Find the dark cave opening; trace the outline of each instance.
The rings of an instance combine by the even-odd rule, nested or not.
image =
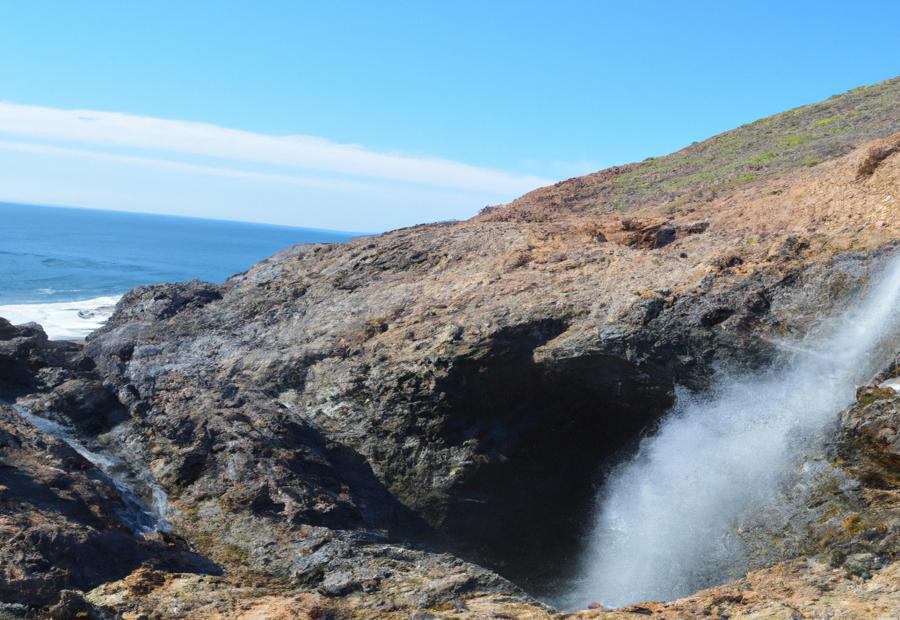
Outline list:
[[[672,381],[655,379],[619,357],[597,352],[581,352],[568,358],[536,360],[534,349],[561,332],[563,326],[553,321],[509,329],[494,340],[484,354],[457,361],[441,390],[447,394],[447,440],[460,443],[475,440],[483,460],[469,478],[451,490],[442,526],[460,555],[495,570],[534,595],[547,596],[576,568],[594,503],[601,469],[630,445],[674,403]]]

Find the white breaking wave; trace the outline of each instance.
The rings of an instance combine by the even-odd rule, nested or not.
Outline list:
[[[111,315],[120,296],[107,296],[80,301],[26,304],[0,305],[0,316],[17,325],[32,322],[40,324],[51,340],[77,340],[82,339],[105,323]]]
[[[611,608],[647,600],[670,600],[742,575],[747,566],[747,554],[737,530],[765,510],[779,512],[780,502],[787,502],[781,491],[803,462],[822,453],[839,412],[854,401],[856,387],[867,382],[892,359],[900,334],[900,257],[895,257],[873,281],[864,298],[852,310],[827,322],[816,336],[811,336],[793,350],[792,357],[766,372],[750,377],[720,378],[710,393],[698,396],[680,392],[675,406],[655,434],[643,441],[635,457],[612,473],[599,499],[594,525],[577,585],[558,602],[567,607],[583,607],[594,601]],[[784,515],[790,506],[781,506]]]

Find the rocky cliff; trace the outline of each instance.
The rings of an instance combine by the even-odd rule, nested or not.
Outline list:
[[[672,405],[676,384],[702,391],[717,369],[753,369],[772,359],[776,341],[807,332],[827,310],[841,308],[864,285],[875,260],[895,250],[900,233],[896,210],[900,194],[900,81],[892,80],[746,126],[666,157],[612,169],[545,188],[465,222],[414,227],[344,244],[291,247],[220,286],[194,282],[139,288],[124,297],[108,324],[82,344],[48,342],[39,327],[0,324],[0,396],[21,408],[0,408],[0,531],[3,535],[0,615],[146,617],[553,617],[556,613],[535,600],[572,568],[602,468],[627,451]],[[896,564],[900,484],[897,397],[879,392],[845,413],[835,466],[860,483],[852,491],[823,496],[816,523],[740,582],[669,604],[649,604],[615,612],[585,610],[583,617],[688,617],[708,613],[790,617],[833,611],[865,618],[874,609],[897,611]]]

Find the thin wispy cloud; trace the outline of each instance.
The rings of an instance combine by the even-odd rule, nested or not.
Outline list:
[[[102,152],[76,148],[0,140],[0,150],[13,151],[78,159],[111,162],[194,174],[288,184],[302,187],[326,189],[351,189],[362,190],[372,187],[363,183],[335,179],[319,178],[308,176],[270,174],[216,166],[202,165],[141,156]]]
[[[322,173],[401,183],[418,184],[469,191],[507,194],[512,197],[551,181],[536,176],[520,175],[444,159],[413,157],[375,151],[358,145],[337,143],[315,136],[274,136],[227,128],[205,123],[170,120],[126,114],[85,110],[68,110],[0,102],[0,134],[36,140],[76,143],[82,147],[90,146],[93,150],[115,148],[139,149],[154,152],[158,159],[170,155],[187,155],[294,168]],[[146,159],[132,163],[148,163]]]

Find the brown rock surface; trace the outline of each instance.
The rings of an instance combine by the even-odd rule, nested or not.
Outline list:
[[[848,578],[845,571],[811,560],[798,560],[753,572],[737,582],[703,591],[689,597],[670,603],[643,603],[615,611],[587,610],[566,617],[573,619],[632,620],[639,618],[657,618],[661,620],[684,620],[696,618],[738,618],[750,620],[793,620],[798,618],[871,619],[894,619],[900,607],[900,564],[894,563],[870,579]]]
[[[152,468],[171,494],[207,523],[224,517],[238,547],[248,544],[236,531],[234,510],[275,523],[402,532],[438,530],[486,561],[502,561],[510,550],[533,552],[537,558],[565,543],[566,517],[591,494],[584,475],[669,407],[673,382],[702,387],[714,364],[753,365],[766,360],[769,336],[803,332],[829,304],[839,303],[866,278],[870,257],[900,238],[900,221],[887,217],[898,178],[897,157],[889,158],[863,183],[855,179],[865,148],[813,169],[797,171],[664,219],[676,239],[663,245],[629,241],[631,231],[643,237],[658,224],[634,224],[635,219],[661,216],[649,207],[624,224],[619,216],[574,217],[551,223],[470,222],[412,228],[343,245],[293,248],[228,281],[217,298],[162,318],[141,316],[138,308],[186,295],[192,285],[143,288],[126,297],[109,325],[89,339],[86,351],[132,413],[153,458]],[[608,240],[597,241],[597,226]]]
[[[3,409],[9,463],[46,504],[0,514],[18,557],[37,558],[28,570],[12,559],[0,587],[27,593],[12,601],[49,606],[60,587],[82,589],[95,608],[124,617],[548,617],[552,614],[504,578],[455,557],[478,561],[537,593],[571,567],[594,490],[594,472],[654,423],[672,404],[674,384],[705,388],[717,366],[740,370],[762,366],[774,355],[773,339],[804,333],[827,311],[850,303],[877,261],[897,247],[900,155],[895,151],[899,82],[894,80],[746,126],[667,157],[607,170],[542,189],[466,222],[420,226],[341,244],[291,247],[220,286],[196,282],[138,288],[124,297],[111,321],[83,346],[48,343],[38,328],[0,325],[1,396],[66,425],[69,432],[156,480],[168,496],[169,541],[148,541],[121,527],[111,486],[82,462],[65,460],[65,447]],[[810,510],[803,529],[783,533],[782,557],[766,556],[745,580],[679,601],[612,613],[609,617],[636,617],[648,611],[681,618],[703,613],[808,614],[896,608],[894,553],[896,409],[891,399],[865,402],[845,415],[840,472],[860,484]],[[64,575],[65,557],[82,559],[87,542],[107,558],[113,538],[126,550],[78,580]],[[50,550],[20,534],[37,521],[37,532],[68,531],[72,540]],[[47,511],[61,499],[53,475],[78,491],[72,513]],[[202,574],[200,559],[222,570],[222,575]],[[32,590],[17,589],[23,574],[36,581]]]
[[[0,404],[0,541],[0,602],[39,605],[54,602],[63,588],[87,589],[125,575],[143,563],[156,564],[170,568],[195,569],[206,567],[206,563],[167,544],[164,538],[146,538],[135,534],[129,526],[135,508],[105,474],[64,442],[44,433],[10,407]]]

